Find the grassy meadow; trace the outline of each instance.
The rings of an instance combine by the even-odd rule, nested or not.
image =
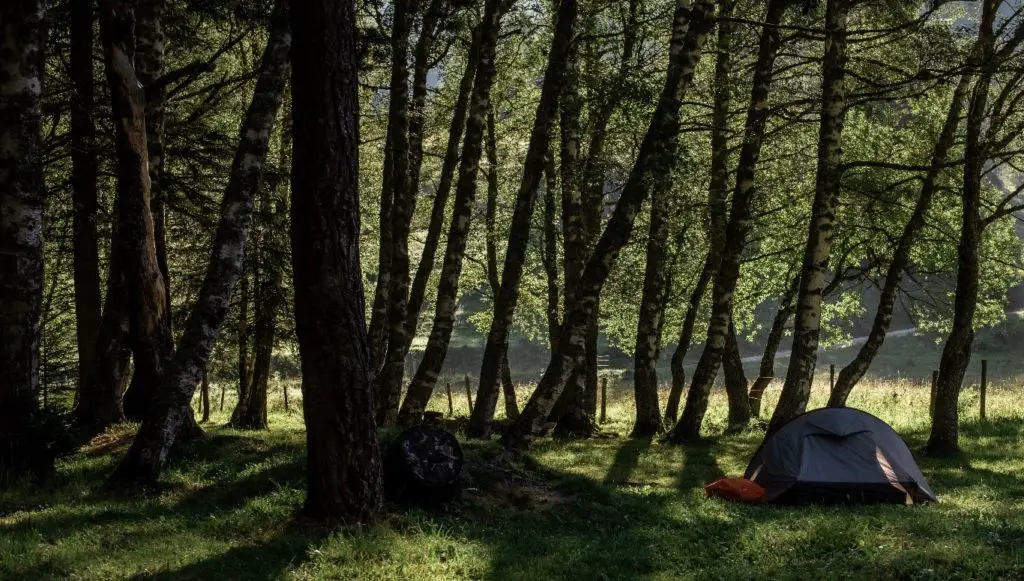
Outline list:
[[[59,463],[59,480],[50,487],[0,492],[0,580],[95,579],[339,579],[343,580],[470,579],[519,580],[578,579],[1023,579],[1024,570],[1024,381],[1001,381],[989,386],[987,422],[978,420],[978,390],[966,388],[961,401],[963,458],[948,460],[920,459],[921,468],[941,500],[935,505],[790,508],[739,505],[704,498],[700,486],[722,475],[739,475],[763,435],[763,420],[741,434],[724,436],[725,394],[716,393],[708,416],[706,446],[679,447],[628,440],[633,401],[626,387],[613,388],[601,437],[585,441],[540,441],[521,464],[490,465],[487,460],[498,452],[495,442],[466,442],[467,469],[461,498],[440,510],[391,511],[362,534],[313,528],[293,516],[304,497],[304,441],[297,389],[291,393],[291,412],[285,413],[275,389],[268,433],[246,433],[223,428],[233,401],[229,396],[224,413],[215,409],[206,438],[174,457],[159,488],[128,494],[107,489],[103,480],[130,441],[131,425],[106,434]],[[916,383],[891,381],[860,385],[849,402],[890,422],[916,450],[927,437],[928,387]],[[459,384],[454,397],[455,415],[465,415],[466,395]],[[443,388],[430,403],[433,410],[448,411]],[[825,389],[818,389],[811,406],[824,405]],[[778,385],[767,393],[766,409],[772,409]]]

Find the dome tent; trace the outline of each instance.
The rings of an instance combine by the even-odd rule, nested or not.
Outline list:
[[[744,476],[765,488],[765,501],[783,504],[870,503],[884,502],[913,504],[937,500],[917,466],[909,449],[900,436],[884,421],[863,411],[851,408],[824,408],[811,411],[796,417],[768,436],[750,461]]]

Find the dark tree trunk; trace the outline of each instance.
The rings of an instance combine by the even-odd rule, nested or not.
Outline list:
[[[721,255],[715,261],[712,295],[712,307],[704,349],[698,362],[687,396],[682,418],[669,435],[669,440],[678,443],[698,440],[712,387],[723,356],[732,312],[732,298],[739,276],[742,253],[750,226],[752,200],[755,193],[755,173],[769,113],[768,101],[773,76],[774,62],[781,43],[781,35],[778,25],[789,2],[785,0],[768,0],[753,77],[753,85],[747,112],[731,210],[726,228]]]
[[[685,357],[693,338],[693,332],[700,306],[709,284],[716,268],[714,250],[710,248],[701,271],[693,288],[690,293],[684,318],[676,348],[673,353],[670,364],[672,379],[665,415],[665,422],[670,425],[676,422],[678,415],[678,408],[685,386],[686,378],[684,364]]]
[[[684,360],[693,339],[693,332],[700,306],[709,284],[717,271],[723,249],[727,219],[728,175],[728,121],[730,101],[731,41],[732,25],[723,20],[719,22],[714,83],[714,98],[711,137],[711,178],[708,197],[708,251],[701,271],[688,299],[688,304],[680,334],[670,364],[672,379],[665,416],[669,424],[676,423],[679,403],[686,382]],[[723,2],[720,6],[721,16],[730,16],[735,2]]]
[[[565,287],[563,295],[563,312],[571,311],[573,298],[587,260],[588,244],[582,191],[580,187],[581,173],[581,124],[580,117],[582,105],[579,89],[579,64],[578,49],[574,46],[569,53],[565,81],[560,103],[560,156],[562,203],[563,263]],[[549,420],[557,423],[555,432],[559,437],[586,438],[592,436],[596,428],[587,412],[586,397],[587,377],[586,356],[569,377],[569,382],[553,408]],[[583,350],[586,355],[586,343]]]
[[[79,354],[79,390],[73,417],[76,425],[87,438],[124,419],[121,405],[122,381],[126,372],[123,351],[128,327],[123,280],[112,245],[106,303],[101,317],[100,267],[97,226],[100,211],[97,186],[98,160],[93,112],[94,107],[93,48],[93,0],[75,0],[72,4],[71,29],[71,68],[76,97],[72,101],[72,183],[74,207],[73,236],[76,324]]]
[[[397,419],[405,368],[405,359],[411,338],[406,329],[406,314],[409,292],[409,261],[408,242],[411,220],[415,203],[415,192],[410,191],[409,174],[410,151],[409,144],[409,75],[407,60],[412,16],[408,0],[395,0],[391,41],[392,57],[388,130],[390,134],[393,201],[391,211],[391,264],[390,287],[388,291],[388,341],[383,369],[376,379],[377,424],[381,426],[393,425]]]
[[[242,273],[246,238],[251,224],[253,204],[275,119],[280,106],[289,68],[289,52],[291,48],[287,0],[277,0],[271,19],[271,28],[254,93],[240,131],[240,137],[221,207],[221,213],[202,287],[185,327],[179,347],[166,371],[153,414],[143,423],[129,452],[116,469],[112,478],[120,481],[155,482],[175,442],[192,419],[190,403],[204,370],[230,304],[232,292]],[[322,252],[304,248],[298,255],[324,259]],[[304,57],[296,61],[323,63],[324,49],[318,59]],[[312,168],[302,168],[294,173],[304,177],[313,173]],[[315,148],[308,154],[310,161],[322,153]],[[358,307],[362,309],[361,294]]]
[[[458,94],[449,131],[446,151],[434,198],[424,247],[411,288],[407,312],[407,329],[410,337],[415,336],[428,282],[434,266],[436,254],[443,226],[446,207],[454,176],[459,160],[459,143],[465,126],[469,100],[471,95],[480,52],[479,28],[473,31],[473,38],[467,58],[467,65],[460,82]]]
[[[636,407],[635,423],[631,434],[633,438],[651,439],[662,430],[661,412],[658,400],[658,383],[656,367],[661,350],[661,338],[668,287],[668,216],[669,212],[667,196],[669,192],[668,179],[656,181],[651,193],[651,210],[646,255],[646,263],[634,354],[634,388]]]
[[[41,139],[41,93],[45,7],[43,2],[36,0],[17,0],[0,4],[0,36],[3,48],[0,54],[0,131],[0,204],[4,208],[0,218],[0,325],[0,485],[34,476],[44,476],[52,467],[51,459],[40,458],[37,453],[42,446],[35,442],[32,426],[37,407],[36,392],[39,386],[40,326],[43,284],[43,210],[44,190]]]
[[[607,160],[604,152],[607,134],[607,128],[612,116],[626,93],[615,84],[627,82],[632,69],[638,29],[637,20],[639,0],[629,0],[627,20],[624,25],[623,41],[616,80],[607,84],[598,100],[596,113],[593,117],[593,122],[585,160],[581,167],[580,187],[582,191],[583,217],[587,255],[593,250],[601,234],[601,218],[604,207],[604,182],[607,169]],[[583,406],[587,414],[592,418],[596,417],[598,385],[598,348],[600,308],[599,298],[588,320],[584,341],[584,377]],[[587,60],[592,60],[593,52]]]
[[[388,333],[388,294],[390,290],[391,258],[393,247],[391,232],[393,199],[392,133],[389,128],[385,137],[385,145],[381,194],[379,206],[378,267],[368,332],[370,352],[371,377],[375,378],[383,369],[386,356]]]
[[[117,237],[115,226],[109,262],[107,287],[102,318],[93,353],[93,360],[84,382],[79,387],[78,401],[72,414],[77,428],[85,438],[101,432],[108,427],[125,419],[122,409],[122,398],[129,379],[130,352],[126,343],[128,335],[128,317],[125,284],[116,243]]]
[[[658,380],[656,368],[660,353],[669,276],[668,259],[669,202],[670,184],[666,175],[663,179],[656,178],[651,193],[651,207],[646,254],[644,279],[634,351],[634,390],[636,406],[635,424],[631,434],[632,438],[651,439],[662,430],[661,412],[658,397]],[[722,57],[722,38],[727,27],[726,23],[719,23],[719,61]]]
[[[544,225],[542,254],[547,286],[547,299],[546,308],[549,350],[554,351],[560,326],[559,315],[559,301],[560,297],[558,269],[558,263],[555,196],[557,184],[553,155],[549,154],[546,164],[546,186],[544,202]]]
[[[111,98],[117,160],[117,245],[124,278],[129,318],[129,333],[135,369],[131,384],[124,398],[124,410],[129,419],[140,420],[146,418],[152,410],[164,367],[173,352],[173,339],[171,335],[164,282],[157,259],[152,216],[150,210],[150,184],[145,119],[145,97],[133,65],[135,40],[133,36],[134,16],[131,3],[120,0],[104,0],[101,5],[101,33],[106,61],[106,73]]]
[[[411,196],[418,196],[420,192],[420,178],[422,163],[426,100],[428,92],[427,78],[431,65],[432,48],[438,33],[441,20],[448,0],[431,0],[424,13],[414,52],[414,62],[412,78],[412,97],[409,107],[408,145],[409,149],[408,188]],[[415,334],[415,328],[407,330],[410,341]]]
[[[431,395],[446,356],[453,325],[459,283],[476,193],[476,183],[481,155],[491,88],[495,72],[494,59],[503,5],[499,0],[487,0],[484,17],[479,26],[480,42],[480,53],[463,144],[456,194],[437,294],[433,324],[424,355],[411,382],[399,415],[399,421],[404,424],[415,423],[420,417]]]
[[[99,208],[97,183],[98,159],[96,144],[96,131],[92,115],[95,104],[93,84],[93,0],[72,0],[71,5],[71,36],[70,65],[74,94],[71,104],[72,123],[71,128],[72,185],[74,210],[73,229],[74,276],[76,325],[80,387],[85,384],[93,364],[94,351],[101,324],[101,306],[102,302],[97,227]]]
[[[994,48],[996,36],[993,29],[998,0],[984,0],[979,30],[979,38],[981,70],[972,90],[965,126],[967,130],[963,179],[961,236],[959,241],[953,323],[942,352],[932,414],[932,425],[925,451],[929,456],[944,456],[958,453],[958,403],[964,375],[971,359],[971,352],[974,335],[974,320],[979,293],[979,247],[982,230],[980,215],[981,207],[981,193],[986,157],[983,135],[989,92],[995,68]]]
[[[245,401],[247,400],[251,385],[249,355],[249,332],[250,326],[248,313],[250,300],[249,292],[250,286],[247,261],[243,260],[242,273],[239,281],[237,342],[238,354],[237,358],[238,390],[238,399],[230,421],[231,425],[235,423]]]
[[[841,140],[845,117],[845,97],[846,25],[850,4],[850,0],[828,0],[826,8],[826,37],[823,67],[821,117],[815,194],[796,302],[792,351],[785,381],[779,401],[769,425],[770,433],[794,417],[804,412],[810,393],[816,362],[824,291],[826,286],[833,231],[841,177]]]
[[[496,406],[501,370],[507,356],[508,337],[517,303],[537,194],[544,169],[550,134],[550,127],[554,118],[562,88],[577,12],[577,0],[560,0],[551,48],[549,52],[541,92],[524,164],[523,175],[517,195],[509,232],[500,288],[494,302],[494,312],[484,352],[477,399],[470,420],[470,433],[479,437],[486,434]]]
[[[277,319],[284,297],[282,283],[283,271],[276,257],[287,256],[288,250],[276,234],[287,229],[287,202],[271,191],[265,190],[260,210],[256,213],[260,220],[257,226],[259,236],[251,236],[255,264],[254,283],[255,288],[252,342],[253,346],[253,359],[246,396],[241,399],[232,415],[230,425],[235,428],[257,430],[267,429],[267,402],[272,359],[277,336]],[[282,127],[281,150],[281,164],[290,164],[289,139],[290,127],[285,119]]]
[[[488,185],[485,221],[486,233],[486,251],[488,280],[493,298],[500,292],[500,280],[498,271],[496,221],[497,207],[497,198],[499,190],[497,147],[493,103],[488,109],[487,128],[487,159],[488,163],[487,178]],[[506,348],[501,364],[501,382],[506,414],[508,418],[513,419],[518,416],[519,411],[514,387],[512,383]]]
[[[249,384],[244,397],[240,399],[230,422],[230,426],[241,429],[262,430],[267,428],[267,404],[268,388],[274,344],[276,337],[276,321],[281,295],[280,282],[281,276],[279,268],[263,257],[266,248],[255,248],[259,265],[254,278],[256,289],[254,304],[253,357]],[[269,243],[269,235],[275,226],[285,226],[276,220],[269,224],[263,224],[267,230],[261,238],[261,243],[264,247]]]
[[[296,325],[303,371],[303,404],[307,429],[308,491],[303,511],[309,516],[326,521],[351,523],[372,521],[382,507],[381,463],[375,424],[359,252],[357,47],[355,2],[345,1],[300,2],[293,12],[292,25],[296,40],[292,58],[294,69],[292,85],[294,132],[294,158],[292,172],[292,248]]]
[[[951,103],[940,134],[936,140],[931,157],[931,166],[924,178],[913,213],[903,230],[886,273],[872,326],[867,339],[853,360],[840,371],[828,403],[829,407],[844,407],[854,387],[867,371],[885,340],[892,318],[896,295],[904,270],[910,259],[910,253],[918,234],[925,224],[925,218],[937,187],[937,182],[957,132],[964,101],[970,85],[971,73],[965,70],[954,92]]]
[[[201,398],[202,416],[201,423],[205,423],[209,421],[210,413],[209,387],[208,374],[206,368],[202,371],[201,386]]]
[[[751,410],[748,399],[748,384],[743,367],[734,325],[730,324],[725,351],[723,358],[723,372],[728,404],[728,413],[727,432],[741,432],[749,423],[751,415]]]
[[[574,298],[572,310],[565,314],[556,349],[540,383],[518,419],[503,435],[502,442],[506,449],[515,450],[525,448],[539,431],[584,355],[583,341],[590,315],[594,312],[599,294],[619,252],[630,236],[634,220],[656,176],[669,174],[675,162],[678,135],[680,127],[679,114],[682,101],[689,86],[704,43],[713,24],[713,3],[709,0],[698,0],[692,4],[679,0],[674,11],[669,64],[664,87],[633,167],[610,220],[588,261]]]
[[[795,297],[798,290],[799,281],[798,277],[794,277],[788,289],[780,300],[779,306],[769,331],[759,368],[759,374],[749,392],[749,402],[751,413],[754,417],[760,417],[761,405],[764,392],[775,377],[774,361],[788,322],[795,311]]]

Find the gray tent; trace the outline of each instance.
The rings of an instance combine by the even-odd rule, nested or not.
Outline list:
[[[749,463],[745,476],[765,488],[767,502],[788,504],[867,503],[887,502],[911,504],[937,500],[917,466],[908,447],[898,434],[882,420],[863,411],[850,408],[822,408],[798,416],[767,437]]]

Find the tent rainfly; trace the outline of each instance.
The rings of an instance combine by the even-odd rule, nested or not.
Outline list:
[[[879,418],[860,410],[849,408],[824,408],[811,411],[794,418],[766,438],[749,463],[744,476],[765,488],[765,502],[784,504],[891,503],[911,504],[936,501],[936,497],[917,466],[907,445],[891,427]]]

